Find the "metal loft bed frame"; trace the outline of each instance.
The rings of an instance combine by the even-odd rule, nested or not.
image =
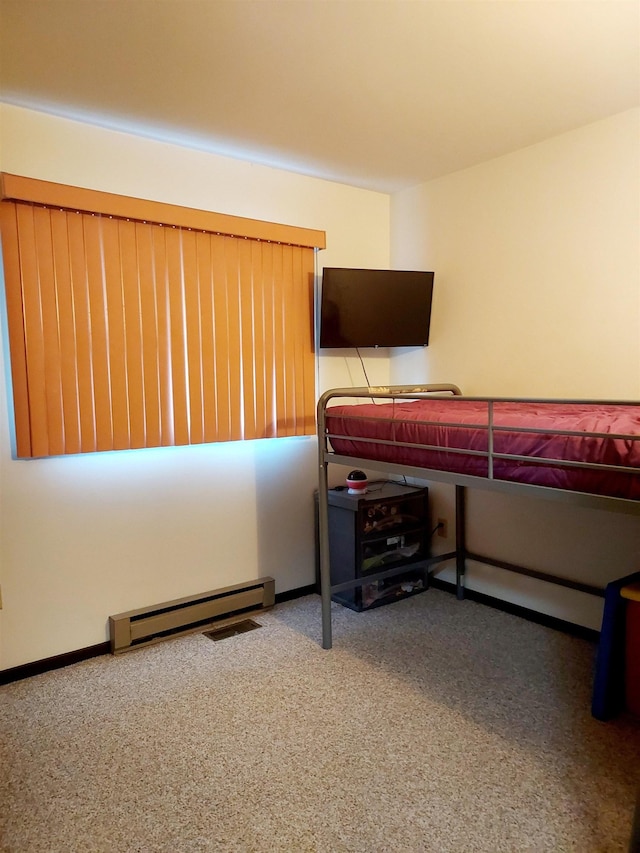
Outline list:
[[[334,593],[350,590],[397,573],[398,569],[391,569],[332,586],[329,557],[328,496],[328,464],[333,463],[354,467],[358,465],[381,473],[409,476],[453,485],[455,489],[455,550],[426,560],[428,567],[455,558],[457,598],[463,599],[465,568],[468,559],[598,596],[605,596],[603,588],[515,565],[471,552],[466,547],[465,500],[467,487],[477,487],[503,493],[536,496],[575,505],[640,515],[640,500],[613,497],[498,479],[494,477],[494,463],[498,460],[528,461],[532,458],[494,452],[494,437],[502,428],[493,424],[493,408],[495,403],[554,403],[604,406],[609,405],[627,406],[635,404],[626,401],[555,400],[535,398],[505,398],[463,397],[459,388],[450,384],[416,386],[338,388],[329,390],[321,396],[317,406],[318,420],[319,484],[318,505],[320,582],[322,602],[322,647],[329,650],[332,645],[331,598]],[[366,398],[370,400],[417,400],[435,396],[455,396],[459,399],[487,403],[487,451],[458,450],[447,447],[447,453],[455,452],[483,456],[487,459],[488,476],[454,473],[443,470],[386,462],[354,455],[342,455],[332,452],[330,440],[341,436],[330,433],[327,427],[327,403],[336,398]],[[546,459],[542,463],[622,472],[640,476],[640,469],[625,466]],[[400,443],[405,447],[442,451],[443,447]],[[359,439],[368,443],[393,444],[398,442],[367,437]],[[640,435],[607,435],[632,442],[640,440]],[[532,431],[538,434],[558,435],[558,430],[546,430],[537,426]],[[579,433],[599,439],[603,433]],[[345,436],[350,440],[358,440],[354,435]]]

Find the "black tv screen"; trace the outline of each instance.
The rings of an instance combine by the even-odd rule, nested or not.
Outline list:
[[[325,268],[323,272],[320,315],[320,348],[379,347],[400,347],[423,346],[428,345],[434,272],[335,268]]]

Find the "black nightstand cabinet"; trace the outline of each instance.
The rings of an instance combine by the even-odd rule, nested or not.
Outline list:
[[[331,580],[332,585],[379,574],[392,570],[392,574],[352,590],[334,593],[333,600],[358,611],[380,606],[422,591],[428,587],[428,571],[426,561],[430,554],[428,500],[428,489],[386,483],[373,485],[365,496],[349,495],[347,491],[329,490],[328,503]]]

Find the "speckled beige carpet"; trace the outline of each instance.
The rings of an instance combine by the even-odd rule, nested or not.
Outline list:
[[[320,602],[316,595],[281,605],[258,619],[263,628],[218,642],[197,634],[117,657],[102,657],[0,688],[0,849],[14,853],[65,853],[251,851],[396,853],[403,851],[474,853],[509,851],[623,851],[627,848],[640,750],[640,725],[628,716],[604,725],[589,716],[594,645],[434,589],[410,599],[362,615],[334,607],[334,649],[320,648]]]

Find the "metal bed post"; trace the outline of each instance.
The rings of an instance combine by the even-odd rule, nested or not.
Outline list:
[[[326,457],[326,440],[324,404],[324,394],[318,404],[318,449],[319,471],[318,508],[318,538],[322,620],[322,648],[331,650],[332,644],[331,601],[331,582],[329,550],[328,493],[328,463]]]
[[[456,527],[456,595],[459,600],[463,600],[465,596],[464,582],[465,578],[466,553],[466,519],[465,515],[466,503],[466,490],[465,486],[455,485]]]

